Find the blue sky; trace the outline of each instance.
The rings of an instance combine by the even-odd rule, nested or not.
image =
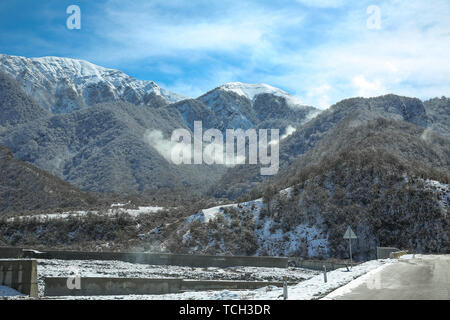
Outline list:
[[[450,95],[450,0],[423,1],[419,0],[360,0],[356,1],[334,0],[283,0],[279,1],[203,0],[150,0],[120,1],[116,0],[76,1],[54,0],[1,0],[0,5],[0,53],[33,57],[52,55],[84,59],[103,66],[121,70],[138,79],[151,80],[172,91],[195,97],[226,82],[265,83],[281,88],[297,96],[306,103],[324,108],[342,99],[355,96],[373,96],[389,93],[426,98]],[[66,29],[66,7],[77,4],[81,9],[81,30]],[[375,6],[380,18],[378,28],[373,28],[374,14],[371,7]]]

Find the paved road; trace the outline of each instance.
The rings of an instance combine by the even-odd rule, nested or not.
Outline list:
[[[325,299],[346,300],[411,300],[415,299],[420,300],[450,300],[450,255],[417,255],[411,259],[401,259],[397,262],[386,266],[359,279],[329,294]]]

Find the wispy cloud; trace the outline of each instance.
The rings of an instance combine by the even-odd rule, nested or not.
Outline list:
[[[305,101],[313,105],[324,107],[331,101],[335,102],[341,99],[352,96],[371,96],[389,93],[394,93],[425,98],[450,94],[450,62],[447,56],[450,49],[450,19],[446,18],[450,15],[450,3],[446,1],[435,1],[432,7],[421,1],[394,1],[380,3],[382,23],[380,30],[372,30],[365,28],[367,16],[364,5],[350,10],[327,30],[327,39],[317,45],[309,47],[300,55],[293,52],[279,52],[278,58],[288,71],[282,74],[273,75],[269,78],[273,83],[277,83],[292,92],[296,93]]]
[[[105,15],[103,20],[98,23],[96,30],[98,36],[102,37],[110,43],[111,47],[99,48],[99,50],[111,50],[109,58],[114,59],[126,57],[133,58],[168,56],[179,56],[188,52],[192,54],[184,56],[185,60],[190,61],[200,59],[207,54],[213,54],[219,52],[236,54],[236,51],[261,47],[270,42],[270,34],[278,35],[277,30],[300,24],[301,16],[292,12],[283,10],[273,11],[257,5],[242,4],[236,1],[227,1],[231,6],[216,5],[212,2],[201,2],[205,7],[191,5],[186,2],[158,2],[137,1],[132,4],[115,1],[110,1],[105,7]]]
[[[328,8],[335,8],[343,6],[346,2],[343,0],[296,0],[297,2],[309,7]]]

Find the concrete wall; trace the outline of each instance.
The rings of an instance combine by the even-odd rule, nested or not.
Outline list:
[[[346,263],[339,263],[334,261],[320,260],[313,260],[290,257],[266,257],[244,256],[221,256],[199,255],[159,253],[119,252],[96,252],[51,250],[43,252],[32,250],[25,250],[13,248],[13,254],[21,254],[26,258],[47,259],[78,260],[113,260],[154,265],[170,265],[194,267],[219,267],[223,268],[227,267],[244,266],[287,268],[290,262],[299,267],[316,270],[323,270],[323,265],[326,265],[327,270],[333,270],[345,267]],[[389,258],[390,250],[385,258]],[[399,249],[394,248],[396,252]]]
[[[146,294],[163,294],[180,292],[182,279],[152,279],[130,278],[81,278],[80,282],[81,288],[79,289],[69,289],[67,284],[68,278],[54,277],[56,278],[44,278],[45,289],[44,294],[46,296],[74,296],[107,295],[126,295],[135,294],[139,295]]]
[[[386,259],[390,258],[390,254],[393,252],[401,251],[397,248],[393,247],[377,247],[377,259]]]
[[[40,253],[31,251],[27,251],[26,256],[31,258],[48,259],[77,260],[114,260],[154,265],[170,265],[196,267],[225,267],[244,266],[273,267],[286,268],[288,265],[288,258],[280,257],[263,257],[241,256],[217,256],[195,255],[180,254],[152,253],[137,253],[115,252],[92,252],[70,251],[48,251]]]
[[[319,260],[308,260],[297,258],[291,258],[290,261],[292,261],[297,267],[315,270],[323,270],[323,268],[324,264],[329,271],[345,267],[348,266],[344,263],[338,263],[333,261]]]
[[[156,294],[160,294],[177,293],[187,291],[224,290],[226,289],[231,290],[256,289],[271,285],[282,287],[282,282],[243,281],[200,280],[166,279],[119,278],[103,278],[89,277],[80,279],[80,289],[69,289],[67,284],[68,278],[54,277],[54,278],[44,278],[45,290],[45,296],[82,296],[105,295]]]
[[[0,259],[9,258],[21,258],[23,257],[23,253],[22,248],[10,247],[0,247]]]
[[[2,259],[0,262],[0,285],[6,286],[14,289],[24,294],[34,297],[38,297],[37,274],[37,265],[36,260],[10,260]]]
[[[283,282],[249,281],[243,281],[221,280],[183,280],[181,291],[196,291],[219,290],[253,290],[264,287],[269,286],[283,287]],[[288,283],[291,284],[297,284],[295,283]]]

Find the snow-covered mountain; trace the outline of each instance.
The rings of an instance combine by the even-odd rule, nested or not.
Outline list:
[[[204,94],[196,99],[208,108],[222,124],[222,128],[237,128],[246,129],[255,127],[278,128],[283,131],[289,125],[295,127],[299,126],[319,113],[318,109],[304,104],[297,98],[280,89],[271,86],[266,84],[246,84],[238,82],[231,82],[218,87]]]
[[[287,104],[292,107],[305,107],[306,105],[299,99],[278,88],[265,84],[248,84],[237,82],[229,82],[217,88],[225,91],[233,92],[250,100],[254,101],[256,96],[262,94],[271,94],[286,99]]]
[[[138,105],[147,103],[153,99],[158,99],[166,103],[172,103],[187,98],[181,95],[172,92],[160,87],[154,81],[143,81],[134,79],[123,72],[98,66],[86,61],[67,58],[53,57],[29,58],[0,54],[0,70],[14,77],[23,87],[27,93],[39,102],[41,106],[55,114],[66,113],[93,105],[97,103],[123,100]]]
[[[305,106],[293,108],[295,99],[283,91],[267,85],[259,85],[231,83],[215,89],[196,99],[190,99],[167,91],[151,81],[139,81],[122,72],[98,66],[86,61],[54,57],[30,58],[0,55],[0,144],[8,147],[18,159],[28,162],[59,177],[83,190],[126,192],[138,192],[155,188],[194,185],[193,180],[201,179],[197,186],[216,182],[226,169],[219,167],[195,168],[191,166],[174,167],[163,158],[159,150],[147,141],[146,130],[162,131],[166,137],[176,128],[193,128],[194,121],[202,121],[205,128],[227,129],[278,128],[283,136],[288,128],[297,128],[317,112],[316,108]],[[129,148],[128,157],[123,157],[122,151]],[[136,108],[144,104],[149,108]],[[96,125],[101,123],[101,131]]]

